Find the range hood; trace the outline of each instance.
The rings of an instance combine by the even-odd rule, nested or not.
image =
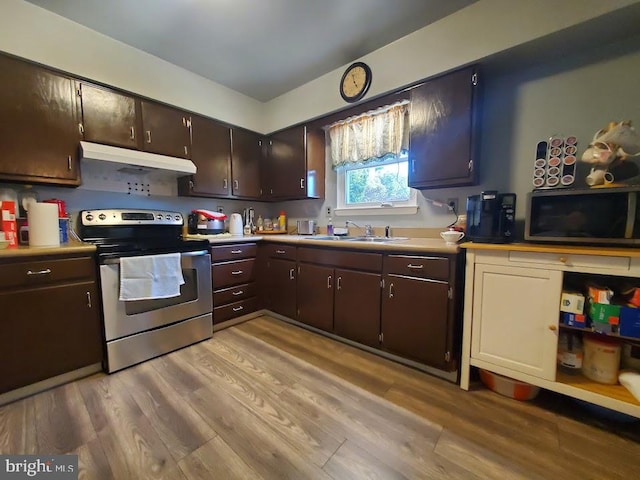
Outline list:
[[[196,165],[190,160],[111,146],[82,141],[80,141],[82,163],[99,163],[101,169],[136,175],[147,175],[167,177],[179,177],[196,173]]]

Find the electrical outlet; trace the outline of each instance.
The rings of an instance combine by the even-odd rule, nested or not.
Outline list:
[[[449,198],[448,200],[447,198],[446,204],[454,209],[455,212],[459,212],[458,209],[458,198]]]
[[[327,206],[326,209],[326,214],[327,216],[331,216],[331,210],[332,210],[331,206]]]

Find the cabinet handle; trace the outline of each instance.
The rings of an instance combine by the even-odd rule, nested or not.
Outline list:
[[[238,188],[239,190],[239,182],[238,180],[234,180],[233,183],[233,188],[237,190]]]
[[[234,275],[239,275],[243,274],[243,270],[239,270],[237,271],[232,271],[231,274]]]
[[[241,254],[242,252],[241,248],[240,250],[233,250],[229,253],[234,254]]]
[[[394,296],[393,289],[394,291],[394,284],[392,283],[390,283],[389,290],[389,298],[393,298]]]
[[[304,183],[305,179],[303,178],[301,178],[300,181],[300,188],[303,189],[305,188]]]
[[[84,133],[84,128],[82,123],[78,123],[78,129],[80,134],[83,135]]]
[[[86,292],[87,300],[87,304],[88,308],[92,308],[92,305],[91,296],[90,292]]]
[[[223,189],[225,189],[225,191],[228,187],[228,181],[225,177],[225,179],[223,179]]]
[[[284,250],[279,250],[279,249],[274,252],[277,254],[284,254],[287,252]]]
[[[407,268],[412,269],[418,270],[419,269],[423,269],[423,265],[421,264],[419,265],[409,264],[408,263]]]
[[[240,291],[232,292],[233,297],[234,296],[238,296],[243,294],[245,292],[242,290],[238,290]]]
[[[549,330],[554,331],[555,331],[559,328],[555,325],[550,325],[548,326]]]
[[[135,130],[134,126],[131,126],[130,129],[130,138],[131,140],[135,140]]]
[[[337,279],[336,289],[339,290],[341,290],[341,277],[340,275]]]
[[[148,130],[146,132],[147,139],[147,143],[151,143],[152,141],[151,136],[151,132],[152,131]]]
[[[47,269],[36,271],[29,270],[27,271],[27,275],[31,276],[36,275],[47,275],[53,272],[48,268]]]
[[[237,312],[243,310],[243,306],[237,306],[239,307],[234,307],[231,309],[235,312]]]
[[[330,289],[332,288],[332,285],[331,280],[332,282],[332,277],[330,274],[327,278],[327,288]]]
[[[188,148],[185,144],[184,148],[184,152],[185,156],[188,156]]]
[[[567,261],[567,258],[565,257],[559,257],[559,262],[563,263],[564,265]]]
[[[186,128],[187,124],[187,121],[185,117],[182,117],[182,122],[184,127],[185,126]]]
[[[72,169],[72,156],[70,155],[68,155],[68,170],[71,171]]]
[[[295,279],[294,275],[294,271],[295,271],[293,267],[291,270],[290,268],[289,274],[289,278],[290,280],[294,280]]]

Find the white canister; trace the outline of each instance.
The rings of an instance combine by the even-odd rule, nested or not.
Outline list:
[[[243,227],[242,216],[238,213],[233,213],[230,218],[229,225],[229,234],[236,236],[243,236]]]
[[[621,347],[619,343],[608,339],[600,338],[589,335],[585,335],[583,339],[584,349],[584,355],[582,368],[582,372],[586,377],[599,383],[612,384],[617,384],[620,363]]]
[[[60,245],[60,235],[58,213],[58,205],[50,203],[31,203],[27,212],[29,227],[29,245],[33,247],[55,247]]]

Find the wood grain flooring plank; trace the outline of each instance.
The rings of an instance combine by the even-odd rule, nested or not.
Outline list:
[[[114,478],[114,476],[101,444],[100,440],[97,437],[79,447],[71,453],[78,455],[78,480],[109,480]]]
[[[37,449],[40,454],[65,454],[96,437],[96,433],[91,422],[77,383],[69,383],[39,394],[33,397],[35,405],[35,421],[37,425]]]
[[[234,399],[214,386],[208,386],[199,390],[190,396],[190,402],[214,429],[225,443],[248,465],[266,479],[316,479],[325,480],[331,478],[307,459],[305,448],[297,449],[282,441],[280,434]]]
[[[193,368],[189,363],[183,360],[183,356],[180,355],[179,350],[172,353],[159,357],[148,363],[182,396],[184,397],[209,384],[209,380],[197,370]]]
[[[90,383],[80,383],[80,389],[91,418],[115,478],[157,479],[162,478],[180,478],[182,475],[171,455],[153,427],[129,393],[121,387],[121,383],[117,379],[118,373]]]
[[[29,397],[0,407],[0,454],[38,454],[37,435],[37,427],[34,397]]]
[[[223,441],[221,437],[217,436],[195,451],[181,460],[178,464],[186,477],[190,480],[210,480],[214,479],[235,480],[261,480],[263,477],[246,463]]]
[[[293,410],[286,408],[275,394],[261,384],[262,378],[248,376],[205,348],[199,349],[192,348],[182,353],[190,357],[190,364],[197,368],[211,380],[210,386],[223,392],[245,407],[279,433],[281,441],[304,452],[308,460],[319,466],[323,465],[343,441],[343,438],[337,438],[327,430],[312,422],[303,415],[299,415]]]
[[[345,442],[322,468],[332,477],[337,480],[408,480],[408,477],[382,462],[381,460],[347,441]]]
[[[216,434],[190,406],[185,400],[169,383],[164,380],[152,366],[143,364],[136,368],[123,371],[117,377],[117,381],[122,382],[122,388],[128,391],[156,431],[174,459],[178,461],[211,440]]]

